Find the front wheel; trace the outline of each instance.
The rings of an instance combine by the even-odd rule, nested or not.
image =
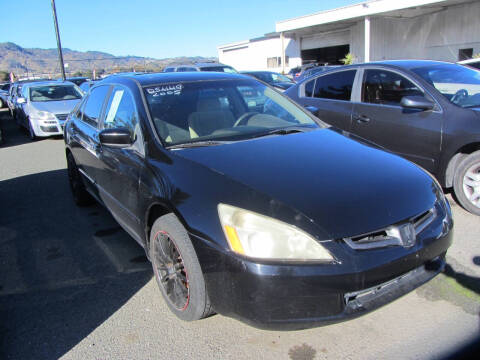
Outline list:
[[[37,137],[33,128],[30,120],[28,119],[27,118],[28,127],[29,137],[31,141],[35,141],[37,138]]]
[[[463,159],[458,166],[455,172],[454,179],[454,192],[460,204],[468,211],[476,215],[480,215],[480,151],[476,151]]]
[[[195,251],[186,230],[176,216],[171,213],[158,218],[154,223],[150,235],[150,256],[155,277],[163,297],[171,311],[179,318],[186,321],[198,320],[211,314],[212,312],[202,271]]]

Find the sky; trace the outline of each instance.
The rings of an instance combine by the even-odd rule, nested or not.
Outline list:
[[[55,0],[61,38],[62,47],[82,51],[102,51],[118,56],[132,55],[156,58],[164,58],[182,56],[217,56],[217,46],[233,42],[254,38],[275,31],[275,22],[282,20],[361,2],[361,0],[228,0],[205,1],[181,0],[174,1],[156,0]],[[13,42],[25,48],[56,48],[56,43],[51,4],[51,0],[1,0],[0,42]]]

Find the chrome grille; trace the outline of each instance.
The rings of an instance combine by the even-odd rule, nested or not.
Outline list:
[[[356,250],[364,250],[392,246],[397,246],[412,247],[416,242],[416,237],[430,225],[438,216],[437,203],[431,209],[409,220],[399,224],[390,226],[385,229],[362,235],[343,239],[347,245]]]

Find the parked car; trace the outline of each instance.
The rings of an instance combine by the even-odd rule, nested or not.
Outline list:
[[[408,61],[387,61],[343,67],[304,81],[289,89],[286,94],[297,102],[305,106],[313,106],[316,115],[330,124],[342,130],[347,131],[369,140],[416,163],[433,174],[444,188],[452,188],[460,204],[470,212],[480,215],[480,71],[455,64],[443,62],[406,60]]]
[[[315,63],[308,63],[291,69],[288,74],[292,77],[292,80],[296,82],[298,78],[302,73],[303,72],[316,66],[318,65]]]
[[[47,81],[24,84],[21,91],[21,96],[16,100],[20,107],[16,114],[16,120],[19,125],[24,127],[28,130],[30,138],[34,140],[38,137],[46,137],[54,135],[62,135],[65,121],[68,115],[78,103],[82,96],[81,90],[74,84],[70,82]]]
[[[295,80],[297,82],[299,82],[306,78],[310,77],[318,73],[326,71],[337,68],[341,65],[324,65],[322,66],[315,66],[305,70],[301,72]]]
[[[233,67],[219,63],[211,62],[206,63],[182,64],[174,65],[166,67],[163,72],[181,72],[202,71],[215,72],[238,73]]]
[[[429,174],[410,162],[342,135],[276,91],[251,77],[235,74],[193,72],[118,77],[96,84],[67,120],[64,135],[70,185],[76,204],[84,205],[95,199],[106,206],[123,228],[145,249],[161,292],[170,310],[182,320],[196,320],[215,312],[236,318],[261,328],[295,329],[343,320],[363,314],[393,300],[432,278],[442,269],[446,252],[452,240],[451,211],[440,186]],[[249,104],[244,88],[250,88],[265,97],[263,109]]]
[[[71,82],[79,86],[85,82],[89,81],[90,79],[86,77],[69,77],[65,80]],[[58,79],[61,80],[63,79]]]
[[[0,84],[0,108],[7,107],[8,105],[8,99],[7,101],[8,96],[8,92],[10,87],[10,83],[8,82],[9,83],[4,83]]]
[[[281,74],[275,72],[267,71],[246,71],[241,73],[252,76],[260,80],[265,82],[281,91],[283,91],[295,84],[292,80],[285,76]]]
[[[15,120],[18,109],[22,106],[21,105],[17,103],[17,99],[22,96],[21,95],[21,90],[23,85],[27,83],[35,82],[40,81],[46,81],[43,79],[27,79],[23,80],[20,80],[15,82],[9,87],[9,91],[7,97],[7,102],[10,112],[11,115]]]

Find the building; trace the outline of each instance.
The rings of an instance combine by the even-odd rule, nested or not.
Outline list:
[[[480,0],[370,0],[362,3],[277,22],[274,32],[259,38],[218,46],[219,61],[232,66],[239,70],[269,70],[283,72],[307,62],[338,64],[347,53],[354,54],[356,63],[388,59],[430,59],[448,61],[464,60],[480,52]]]

